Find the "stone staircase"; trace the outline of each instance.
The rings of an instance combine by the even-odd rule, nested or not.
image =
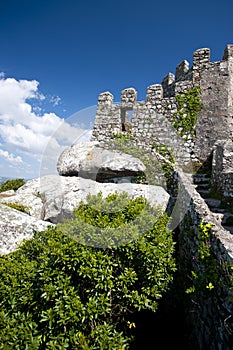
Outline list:
[[[230,212],[230,210],[225,208],[221,200],[222,199],[214,198],[211,194],[210,181],[210,177],[206,174],[195,174],[193,175],[192,176],[192,181],[196,188],[196,189],[205,201],[211,211],[216,218],[226,230],[228,230],[232,235],[233,233],[233,212]]]

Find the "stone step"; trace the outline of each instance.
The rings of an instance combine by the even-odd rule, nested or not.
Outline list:
[[[196,185],[196,189],[197,191],[202,190],[209,189],[210,188],[209,183],[201,183]]]
[[[205,199],[207,198],[208,199],[209,198],[210,190],[208,189],[201,189],[197,191],[199,192],[198,193]]]
[[[220,208],[221,206],[221,200],[213,198],[210,198],[206,197],[205,200],[206,204],[211,208]]]
[[[224,214],[226,210],[226,209],[215,207],[217,208],[213,207],[212,206],[211,210],[213,213],[220,214]]]
[[[222,224],[222,225],[224,228],[224,229],[228,231],[232,234],[233,234],[233,226],[227,226]]]
[[[194,184],[205,184],[203,183],[209,184],[210,182],[210,177],[206,174],[193,174],[192,176],[192,180]]]
[[[224,216],[222,222],[224,224],[228,226],[229,226],[233,225],[233,214],[227,211],[224,211]]]

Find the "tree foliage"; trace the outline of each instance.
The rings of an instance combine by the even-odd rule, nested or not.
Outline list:
[[[172,234],[168,227],[169,220],[166,214],[158,209],[151,208],[144,198],[130,199],[125,195],[111,195],[104,199],[100,195],[88,197],[87,204],[81,203],[74,213],[74,218],[55,228],[50,228],[45,232],[35,233],[34,238],[22,244],[16,252],[0,257],[0,349],[28,349],[33,350],[56,349],[111,350],[128,349],[132,338],[133,313],[138,310],[146,309],[156,311],[163,292],[168,289],[175,270],[175,263],[173,255],[174,245]],[[151,225],[145,232],[140,233],[139,226],[150,219]],[[122,237],[127,234],[131,234],[131,238],[126,245],[124,240],[117,240],[117,235]],[[97,247],[105,235],[108,243],[101,248]],[[101,227],[100,238],[96,231],[91,231],[93,227]],[[109,232],[116,231],[113,241],[110,240]],[[91,243],[86,241],[91,236]]]
[[[13,190],[15,191],[19,188],[25,184],[25,182],[23,178],[16,178],[18,179],[14,179],[8,180],[2,183],[0,187],[0,192],[4,192],[9,190]]]

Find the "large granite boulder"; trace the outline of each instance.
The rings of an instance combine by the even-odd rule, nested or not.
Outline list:
[[[131,198],[135,198],[141,196],[147,199],[152,206],[159,206],[162,210],[166,210],[170,196],[162,187],[158,186],[129,183],[99,183],[92,180],[78,177],[67,177],[52,175],[41,178],[41,193],[44,199],[44,219],[53,223],[57,223],[71,217],[73,211],[81,201],[86,202],[87,194],[95,194],[102,192],[103,197],[115,192],[120,193],[127,192]]]
[[[47,229],[52,224],[35,218],[27,214],[11,208],[5,205],[0,204],[0,254],[6,254],[15,250],[16,250],[18,245],[24,240],[33,237],[34,231],[43,231]]]
[[[103,182],[107,179],[121,177],[135,177],[139,175],[143,175],[146,168],[140,160],[128,154],[120,153],[119,151],[103,149],[98,142],[87,142],[85,143],[81,143],[75,144],[65,149],[60,156],[57,163],[57,168],[59,175],[66,176],[77,176]]]

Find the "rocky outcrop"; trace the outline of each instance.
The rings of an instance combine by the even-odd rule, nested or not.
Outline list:
[[[24,239],[28,239],[32,237],[34,231],[42,231],[47,229],[49,225],[57,224],[67,218],[71,217],[74,209],[78,206],[81,201],[86,202],[87,194],[95,194],[102,192],[103,197],[115,192],[120,193],[127,192],[132,199],[141,196],[145,197],[153,206],[159,206],[161,209],[166,210],[170,196],[161,186],[156,186],[128,183],[99,183],[92,180],[75,177],[66,177],[55,175],[51,175],[29,181],[23,186],[15,192],[2,193],[0,200],[0,254],[5,254],[15,250]],[[3,204],[5,202],[17,203],[25,205],[28,209],[28,214],[24,213],[9,207]]]
[[[168,193],[160,186],[145,185],[126,182],[120,183],[101,183],[79,177],[67,177],[56,175],[50,175],[28,181],[27,183],[10,196],[5,197],[3,192],[0,198],[0,203],[16,203],[23,204],[27,209],[27,213],[37,219],[42,219],[56,224],[64,219],[71,217],[73,210],[78,206],[81,201],[85,202],[88,194],[95,194],[102,192],[103,197],[115,192],[120,193],[127,192],[130,197],[133,198],[141,196],[147,199],[152,206],[160,206],[162,210],[166,210],[170,197]]]
[[[119,177],[135,177],[143,174],[146,168],[144,164],[138,159],[128,154],[121,153],[114,150],[103,149],[98,142],[88,142],[86,143],[79,143],[65,149],[58,159],[57,168],[59,175],[66,176],[77,176],[94,180],[99,182],[103,182],[107,179]]]
[[[149,185],[139,184],[132,182],[135,177],[144,173],[145,167],[140,160],[129,155],[103,149],[95,142],[78,144],[71,146],[64,151],[59,158],[57,167],[59,172],[64,176],[56,175],[50,175],[28,181],[27,183],[16,191],[9,191],[0,194],[0,221],[1,225],[0,232],[0,252],[2,254],[15,250],[17,246],[23,239],[27,239],[33,236],[34,230],[40,231],[45,229],[51,224],[57,224],[72,216],[74,209],[77,208],[81,201],[85,203],[88,195],[102,193],[103,198],[113,193],[127,193],[131,198],[142,197],[146,198],[151,205],[159,207],[163,210],[166,210],[170,197],[168,193],[162,187]],[[8,203],[24,205],[27,213],[23,213],[7,206]]]
[[[170,196],[162,187],[158,186],[146,185],[130,183],[121,183],[117,184],[111,183],[99,183],[91,180],[78,177],[67,177],[52,175],[54,176],[46,176],[41,179],[41,193],[44,198],[44,207],[45,215],[44,219],[51,222],[56,223],[60,222],[66,218],[70,218],[74,209],[76,208],[81,201],[85,202],[88,194],[95,194],[102,192],[103,197],[115,192],[120,193],[127,192],[131,198],[135,198],[141,196],[147,199],[152,206],[159,206],[161,209],[166,210]]]
[[[6,254],[10,252],[15,250],[17,247],[23,240],[31,238],[33,235],[34,231],[42,231],[47,229],[49,225],[53,225],[52,224],[35,218],[19,211],[2,204],[0,204],[0,254]]]

